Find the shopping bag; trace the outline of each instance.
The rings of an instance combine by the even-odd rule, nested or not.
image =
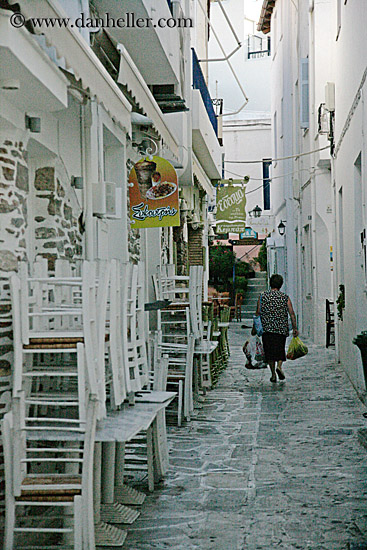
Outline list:
[[[255,361],[260,362],[265,362],[265,354],[263,346],[261,341],[259,337],[257,335],[255,338]]]
[[[266,363],[265,356],[263,348],[260,338],[256,336],[247,341],[246,341],[243,347],[243,351],[246,357],[246,362],[245,367],[248,369],[255,369],[266,368]]]
[[[299,337],[293,337],[289,345],[287,353],[287,359],[294,360],[304,356],[308,353],[308,349],[306,345],[301,341]]]
[[[262,325],[261,319],[260,315],[254,315],[253,318],[253,327],[251,333],[254,337],[255,333],[258,336],[262,336],[262,335],[264,332]],[[262,297],[260,294],[260,310],[261,312]]]
[[[253,325],[254,331],[257,335],[258,336],[262,336],[263,332],[264,333],[263,329],[260,315],[254,315],[253,318]]]

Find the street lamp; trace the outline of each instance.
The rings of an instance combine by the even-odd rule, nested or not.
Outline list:
[[[208,236],[208,240],[211,244],[215,240],[216,236],[212,225],[211,224],[209,229]]]
[[[280,236],[283,236],[285,233],[286,228],[285,221],[281,220],[278,226],[278,231]]]

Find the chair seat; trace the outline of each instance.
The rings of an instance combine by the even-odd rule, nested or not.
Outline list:
[[[59,336],[45,337],[29,338],[29,344],[23,344],[23,348],[27,350],[28,349],[71,349],[76,348],[77,344],[84,342],[84,335],[79,335],[75,336]],[[109,342],[110,335],[106,333],[105,338],[105,342]]]
[[[22,482],[21,490],[21,494],[18,498],[18,500],[30,499],[37,500],[44,497],[48,498],[58,496],[73,498],[73,496],[81,494],[81,476],[55,475],[34,475],[34,476],[25,477]]]
[[[201,342],[199,345],[195,346],[194,351],[195,354],[203,354],[212,353],[217,347],[219,343],[218,341],[210,341],[208,342]]]

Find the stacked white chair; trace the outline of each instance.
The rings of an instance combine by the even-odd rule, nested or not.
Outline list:
[[[55,277],[46,277],[44,263],[40,261],[35,264],[35,277],[28,277],[26,264],[20,264],[19,275],[11,276],[14,346],[15,353],[12,410],[4,422],[4,439],[6,479],[6,527],[5,550],[21,547],[22,541],[14,543],[14,534],[21,537],[28,533],[50,536],[53,532],[58,543],[62,537],[62,548],[94,550],[94,529],[92,483],[94,437],[96,420],[105,416],[105,351],[107,294],[109,283],[109,268],[107,264],[97,284],[95,263],[84,262],[82,278],[60,274],[60,269]],[[53,526],[44,525],[47,520],[32,521],[28,526],[26,520],[29,507],[59,515]],[[70,507],[73,511],[75,521],[69,516]]]
[[[25,419],[26,411],[24,395],[20,392],[13,400],[12,410],[5,415],[2,427],[4,446],[6,493],[6,514],[4,550],[18,550],[28,547],[27,540],[30,534],[37,535],[38,544],[44,543],[49,548],[58,548],[78,550],[95,550],[92,486],[93,455],[96,420],[98,405],[97,396],[90,394],[86,411],[86,425],[79,444],[68,441],[67,432],[59,432],[51,439],[37,440],[37,436],[29,437]],[[47,466],[46,471],[42,471],[43,464]],[[32,513],[24,513],[32,509]],[[52,516],[48,512],[55,512]]]

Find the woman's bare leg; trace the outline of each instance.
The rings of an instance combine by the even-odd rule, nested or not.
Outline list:
[[[285,379],[285,375],[282,369],[282,366],[283,362],[284,361],[281,360],[277,361],[277,366],[276,370],[280,379],[283,380]]]
[[[269,366],[271,370],[271,381],[276,381],[276,374],[275,365],[275,361],[269,361]]]

